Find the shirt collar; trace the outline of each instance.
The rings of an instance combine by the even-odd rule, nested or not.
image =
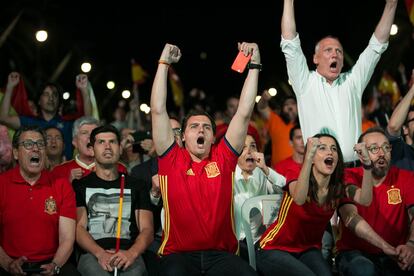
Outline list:
[[[95,162],[92,162],[92,163],[88,165],[80,160],[79,158],[79,154],[78,153],[75,157],[75,162],[80,166],[85,169],[90,170],[92,170],[95,166]]]
[[[12,169],[12,182],[16,183],[17,184],[28,184],[28,183],[22,176],[20,172],[20,167],[18,164],[16,167]],[[51,183],[50,176],[51,178],[50,172],[45,169],[41,171],[41,174],[39,178],[35,183],[34,185],[51,185]]]

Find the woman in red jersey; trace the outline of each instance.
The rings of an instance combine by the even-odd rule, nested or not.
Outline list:
[[[258,243],[257,262],[258,269],[266,275],[331,275],[330,268],[321,255],[321,242],[324,231],[338,204],[340,198],[347,196],[364,205],[369,205],[372,198],[372,189],[371,178],[365,176],[363,188],[359,189],[350,186],[345,190],[343,180],[343,170],[344,166],[342,152],[336,139],[328,134],[318,134],[308,139],[305,158],[301,170],[287,177],[288,189],[285,193],[281,203],[278,218],[265,232]],[[370,163],[365,144],[356,144],[355,148],[364,164]]]

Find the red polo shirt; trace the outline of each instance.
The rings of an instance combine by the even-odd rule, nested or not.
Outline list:
[[[53,258],[59,245],[59,217],[61,216],[76,220],[76,202],[74,193],[70,184],[66,178],[54,178],[48,171],[43,170],[40,177],[36,183],[32,186],[25,181],[21,176],[19,166],[0,175],[0,245],[10,257],[15,258],[26,256],[30,262],[37,262]]]

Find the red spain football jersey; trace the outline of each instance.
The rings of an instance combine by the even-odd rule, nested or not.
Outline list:
[[[209,157],[198,163],[192,160],[188,151],[174,143],[159,159],[159,176],[165,214],[165,223],[163,233],[163,240],[159,250],[159,255],[166,255],[172,253],[205,250],[221,250],[236,253],[238,249],[238,245],[233,226],[233,175],[237,162],[238,155],[224,138],[220,140],[219,145],[213,145]]]
[[[389,171],[384,181],[378,186],[373,188],[373,200],[369,207],[365,207],[355,203],[358,209],[359,215],[363,217],[379,236],[393,246],[405,244],[409,233],[409,219],[407,209],[414,204],[414,174],[410,171],[399,169],[396,167],[392,166]],[[382,250],[357,237],[341,223],[339,236],[336,244],[338,251],[353,250],[357,249],[367,253],[382,253]],[[360,187],[362,182],[363,168],[346,169],[346,183],[355,185]]]
[[[276,249],[296,253],[305,251],[311,248],[321,248],[321,243],[323,234],[334,212],[334,209],[320,206],[314,201],[308,201],[301,205],[297,205],[293,200],[289,193],[285,191],[280,207],[277,220],[265,231],[260,240],[260,247],[266,250]]]

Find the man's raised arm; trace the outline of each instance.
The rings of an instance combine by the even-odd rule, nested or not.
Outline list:
[[[170,123],[166,107],[167,95],[167,86],[168,68],[173,63],[177,63],[181,56],[180,50],[176,45],[166,44],[162,52],[153,84],[151,94],[151,108],[153,139],[157,154],[161,155],[171,146],[174,141],[174,135]]]
[[[257,44],[244,42],[238,45],[240,51],[242,51],[245,55],[252,54],[250,62],[251,65],[244,83],[241,94],[237,111],[231,121],[225,136],[227,140],[230,144],[237,152],[241,152],[243,147],[251,114],[253,110],[257,93],[258,85],[259,69],[254,67],[261,66],[260,53]]]

